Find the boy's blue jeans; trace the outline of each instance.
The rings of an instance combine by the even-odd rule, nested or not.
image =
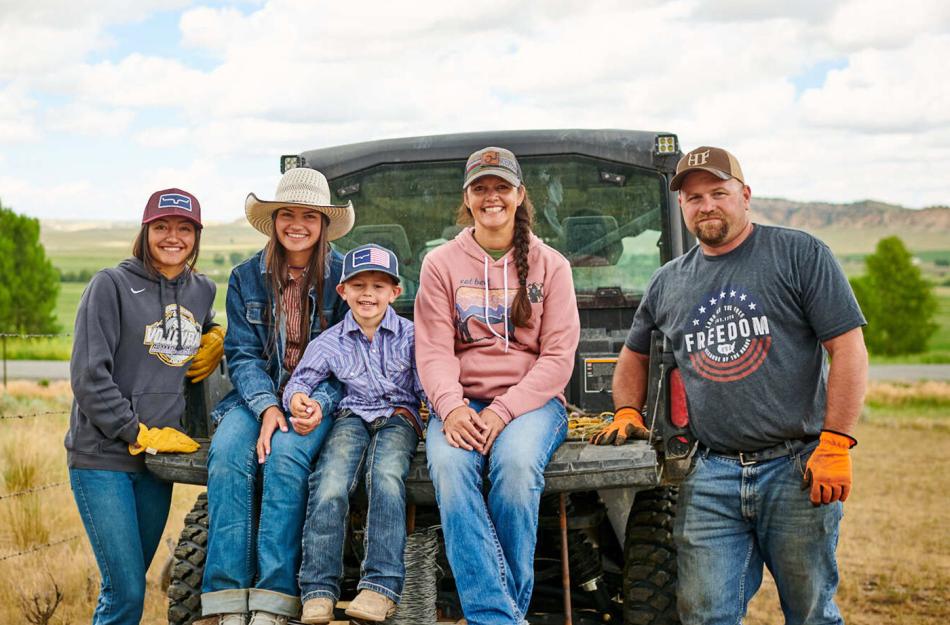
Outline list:
[[[375,591],[399,603],[404,581],[404,551],[406,540],[406,506],[405,481],[419,440],[416,432],[405,416],[393,415],[367,423],[357,414],[345,409],[339,413],[309,482],[309,499],[303,533],[303,559],[299,577],[303,601],[320,597],[339,599],[341,578],[343,574],[343,552],[350,497],[365,474],[368,509],[364,540],[365,556],[361,565],[361,578],[357,588]]]
[[[835,551],[843,508],[841,502],[815,507],[809,502],[809,492],[801,489],[804,467],[813,448],[800,453],[743,467],[738,460],[704,452],[697,452],[694,467],[680,488],[674,531],[678,552],[678,608],[683,625],[735,625],[745,615],[748,603],[759,588],[765,563],[775,580],[787,625],[844,624],[834,600],[838,579]]]
[[[301,534],[306,506],[307,481],[323,443],[332,426],[332,418],[326,414],[317,429],[302,437],[289,427],[287,432],[275,431],[271,443],[271,454],[263,465],[259,465],[255,448],[261,423],[242,402],[224,415],[212,439],[208,462],[209,542],[202,587],[202,611],[204,616],[225,613],[244,613],[261,610],[292,617],[299,614],[300,604],[296,573],[300,566]],[[256,504],[256,490],[259,470],[262,474],[262,490],[259,517]]]
[[[429,471],[434,485],[442,522],[448,559],[454,575],[464,614],[470,625],[518,625],[523,622],[532,596],[534,577],[534,555],[537,533],[540,497],[544,488],[544,470],[553,454],[566,437],[567,419],[565,408],[556,398],[540,408],[516,417],[500,432],[487,458],[478,452],[452,447],[443,436],[441,419],[435,416],[429,419],[426,447]],[[476,411],[482,410],[488,403],[472,399],[469,406]],[[483,493],[483,477],[486,473],[489,484],[487,500]]]
[[[98,625],[138,625],[142,617],[146,586],[146,573],[160,540],[168,514],[173,484],[160,480],[147,472],[129,472],[70,468],[69,474],[72,491],[97,562],[101,577],[100,591],[92,622]]]

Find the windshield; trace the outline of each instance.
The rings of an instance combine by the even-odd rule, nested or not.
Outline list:
[[[639,300],[651,275],[660,265],[659,243],[664,199],[664,178],[657,172],[577,155],[519,158],[536,213],[534,231],[543,241],[561,252],[571,262],[579,306],[610,293],[616,298]],[[461,196],[461,180],[464,161],[428,163],[385,164],[332,181],[331,185],[337,198],[352,200],[356,211],[356,226],[347,236],[333,243],[341,252],[370,241],[392,249],[398,257],[405,290],[395,306],[401,312],[410,310],[417,287],[420,267],[425,254],[454,237],[461,228],[454,223]]]

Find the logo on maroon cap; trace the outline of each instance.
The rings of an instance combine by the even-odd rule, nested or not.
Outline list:
[[[169,208],[173,209],[176,208],[190,212],[193,212],[191,197],[178,193],[166,193],[159,196],[158,201],[158,209]]]

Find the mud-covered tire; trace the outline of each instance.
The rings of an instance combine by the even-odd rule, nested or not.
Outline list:
[[[207,550],[208,528],[208,505],[206,493],[200,493],[192,509],[185,517],[184,526],[174,553],[174,561],[171,576],[171,582],[166,593],[169,599],[168,618],[169,625],[190,625],[201,616],[201,585]]]
[[[637,493],[627,523],[624,544],[623,595],[623,625],[680,625],[676,607],[676,552],[672,534],[676,503],[677,491],[676,487],[661,487]]]

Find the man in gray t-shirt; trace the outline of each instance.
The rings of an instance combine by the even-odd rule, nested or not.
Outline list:
[[[838,578],[835,555],[842,504],[851,489],[850,449],[866,386],[867,358],[861,327],[866,323],[843,272],[824,243],[803,232],[751,223],[748,213],[751,195],[736,158],[720,148],[700,147],[682,157],[669,187],[677,192],[685,223],[700,245],[658,270],[648,286],[619,359],[612,386],[617,417],[593,442],[613,442],[646,435],[640,412],[645,398],[651,331],[658,329],[670,340],[685,385],[690,411],[690,427],[700,444],[692,470],[682,486],[674,532],[678,549],[678,603],[682,625],[738,623],[761,582],[763,564],[767,564],[775,580],[788,623],[844,623],[833,600]]]

